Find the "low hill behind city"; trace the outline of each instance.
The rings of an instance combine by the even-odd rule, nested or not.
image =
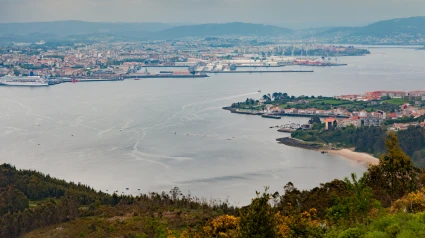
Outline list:
[[[403,34],[418,37],[425,36],[425,17],[421,16],[419,17],[415,17],[394,19],[376,22],[362,27],[341,27],[331,28],[317,35],[330,35],[343,34],[351,36],[362,36],[381,37],[385,37],[399,35]]]
[[[19,23],[6,23],[0,24],[0,42],[34,42],[42,40],[51,42],[58,41],[98,41],[113,40],[117,41],[136,40],[169,40],[180,39],[189,37],[238,36],[268,37],[283,36],[287,40],[314,40],[318,42],[335,43],[362,43],[377,44],[381,43],[396,44],[422,44],[425,34],[425,16],[404,18],[381,21],[362,27],[334,27],[294,30],[277,26],[237,22],[214,24],[183,25],[160,23],[120,23],[100,22],[66,21]]]
[[[289,34],[294,31],[287,28],[284,28],[270,25],[254,24],[249,23],[233,22],[234,23],[214,24],[207,24],[195,25],[181,26],[175,27],[158,32],[154,34],[154,38],[172,39],[176,38],[193,37],[223,36],[228,36],[232,35],[239,36],[273,36]]]

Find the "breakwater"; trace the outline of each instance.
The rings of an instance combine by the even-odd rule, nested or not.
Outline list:
[[[209,77],[208,75],[204,74],[193,74],[195,75],[189,74],[146,74],[142,75],[134,75],[124,76],[125,79],[138,78],[204,78]]]
[[[238,65],[235,67],[240,68],[274,68],[283,67],[286,65]]]
[[[242,70],[238,71],[197,71],[197,73],[202,73],[221,74],[230,74],[241,73],[239,74],[248,73],[312,73],[315,71],[311,70]]]
[[[176,74],[146,74],[144,75],[140,75],[112,76],[105,77],[87,76],[78,76],[70,78],[64,77],[56,77],[48,78],[48,82],[49,86],[55,85],[63,83],[68,83],[89,82],[98,82],[119,81],[123,81],[124,79],[149,78],[204,78],[209,77],[208,75],[204,74],[194,74],[196,75],[188,74],[184,74],[180,75]]]

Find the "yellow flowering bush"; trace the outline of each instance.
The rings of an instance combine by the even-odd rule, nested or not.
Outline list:
[[[423,187],[422,189],[408,194],[402,198],[394,202],[391,207],[391,212],[400,212],[400,211],[416,213],[417,212],[425,211],[425,188]]]
[[[276,229],[278,237],[287,238],[293,237],[297,237],[301,234],[297,234],[297,231],[302,230],[306,231],[314,236],[317,231],[321,229],[319,220],[316,219],[317,209],[313,208],[308,211],[296,215],[282,216],[280,212],[275,215],[276,225]]]
[[[235,216],[228,215],[225,215],[218,217],[211,221],[209,225],[204,227],[203,229],[205,234],[210,236],[213,237],[230,238],[237,237],[237,232],[240,218],[235,217]]]

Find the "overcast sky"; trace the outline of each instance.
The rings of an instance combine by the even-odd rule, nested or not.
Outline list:
[[[296,27],[338,26],[345,25],[355,26],[368,24],[376,21],[394,18],[425,15],[425,0],[0,0],[0,22],[22,22],[68,20],[76,20],[110,22],[160,22],[197,23],[230,22],[235,21],[274,24],[279,26]]]

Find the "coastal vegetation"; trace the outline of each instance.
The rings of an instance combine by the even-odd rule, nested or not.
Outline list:
[[[421,125],[425,120],[425,115],[417,114],[403,114],[402,108],[412,105],[420,106],[421,102],[418,98],[409,96],[398,98],[382,97],[378,100],[367,101],[353,100],[344,100],[331,97],[317,96],[291,96],[287,93],[275,92],[276,93],[263,95],[262,100],[256,100],[247,98],[244,102],[233,103],[230,110],[237,110],[250,112],[255,114],[255,112],[274,113],[282,115],[288,114],[287,110],[294,111],[293,109],[305,109],[301,112],[297,112],[303,116],[312,116],[309,122],[310,126],[306,129],[299,128],[291,134],[291,137],[308,143],[300,143],[300,141],[292,141],[284,138],[278,139],[278,142],[288,145],[310,149],[332,149],[353,148],[357,152],[364,152],[378,157],[385,152],[384,142],[389,130],[396,130],[394,124],[403,124],[404,128],[396,132],[401,139],[401,147],[412,159],[413,163],[420,168],[425,168],[425,131]],[[327,130],[319,117],[336,116],[339,110],[339,116],[347,117],[352,116],[356,122],[338,127],[338,122],[334,122],[334,128]],[[365,121],[359,120],[362,111],[363,117],[370,112],[376,112],[378,111],[386,116],[375,118],[380,121],[372,125],[366,125]],[[328,113],[317,114],[318,110],[324,110]]]
[[[18,237],[25,234],[29,237],[151,237],[178,238],[225,237],[234,238],[257,237],[383,237],[422,237],[425,233],[425,172],[414,166],[409,156],[403,152],[395,133],[389,133],[384,144],[384,153],[380,156],[378,165],[370,166],[362,176],[353,174],[343,180],[334,180],[312,189],[302,191],[289,181],[280,192],[270,192],[267,186],[263,192],[258,192],[249,205],[238,208],[232,207],[226,202],[205,200],[182,194],[178,188],[174,188],[168,193],[153,193],[136,197],[104,193],[84,185],[66,182],[35,171],[17,169],[7,164],[0,165],[0,237]]]
[[[333,97],[319,96],[295,96],[280,92],[275,92],[272,94],[266,94],[261,97],[262,101],[248,98],[243,102],[232,103],[231,107],[236,109],[250,109],[263,110],[266,105],[273,105],[278,106],[281,108],[290,108],[301,109],[314,108],[320,110],[328,110],[338,108],[345,109],[350,112],[364,110],[368,112],[376,111],[380,110],[388,112],[393,112],[399,109],[402,104],[406,103],[415,104],[415,101],[408,98],[384,98],[378,101],[353,101],[337,99]]]
[[[336,128],[332,130],[324,130],[323,124],[317,122],[318,117],[314,117],[310,120],[312,123],[312,130],[298,130],[292,133],[291,137],[308,142],[313,142],[323,144],[337,149],[340,148],[355,148],[355,151],[360,152],[365,152],[371,154],[377,157],[385,152],[385,148],[384,143],[388,133],[386,126],[378,127],[374,126],[366,127],[357,127],[351,126]],[[396,132],[400,140],[400,146],[412,160],[415,165],[421,168],[425,168],[425,129],[419,126],[409,126],[407,129]],[[423,117],[412,120],[416,122],[423,121]],[[316,118],[314,122],[312,121]]]

